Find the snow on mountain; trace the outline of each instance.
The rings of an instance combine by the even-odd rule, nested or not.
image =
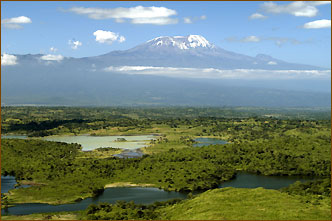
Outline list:
[[[22,55],[2,56],[2,59],[6,59],[7,65],[3,66],[1,75],[2,85],[2,102],[8,104],[94,105],[200,105],[223,106],[227,105],[246,106],[330,106],[330,80],[318,78],[301,79],[301,75],[319,76],[321,68],[307,65],[290,63],[262,54],[253,57],[225,50],[212,44],[203,37],[198,35],[190,35],[188,36],[158,37],[128,50],[114,51],[98,56],[78,58],[64,57],[58,55],[30,54]],[[287,77],[288,72],[292,75],[299,75],[300,79],[286,80],[275,79],[275,74]],[[313,86],[328,92],[311,93]],[[293,92],[296,88],[308,90],[310,92]],[[286,91],[279,90],[280,88],[290,90]],[[235,79],[227,79],[232,75]]]
[[[79,58],[68,58],[52,55],[16,55],[18,64],[25,67],[30,66],[36,67],[42,65],[51,65],[73,70],[83,69],[103,70],[108,67],[113,66],[140,66],[163,67],[200,68],[213,68],[229,70],[239,69],[262,70],[322,70],[322,68],[312,66],[304,64],[296,64],[283,61],[264,54],[260,54],[254,57],[225,50],[211,43],[201,35],[189,35],[187,36],[163,36],[157,37],[135,47],[127,50],[117,51],[113,51],[103,55],[91,57]]]
[[[191,48],[195,48],[199,47],[204,48],[214,48],[215,46],[207,41],[203,36],[197,35],[191,35],[187,36],[172,36],[174,37],[166,36],[162,36],[152,39],[146,42],[151,46],[157,46],[155,47],[162,46],[173,46],[178,48],[182,50],[187,50]]]
[[[276,70],[308,70],[319,69],[321,68],[303,64],[294,64],[279,60],[267,55],[263,55],[261,54],[256,57],[254,57],[225,50],[211,43],[205,38],[199,35],[189,35],[187,36],[163,36],[157,37],[135,47],[124,51],[115,51],[99,56],[91,58],[91,62],[96,63],[100,63],[100,65],[105,67],[112,66],[143,66],[166,67],[202,68],[236,69],[253,69]]]

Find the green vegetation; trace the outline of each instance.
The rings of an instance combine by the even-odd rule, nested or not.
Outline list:
[[[330,186],[331,156],[331,126],[330,115],[324,110],[293,110],[289,109],[283,110],[244,108],[123,108],[5,107],[2,111],[2,132],[9,134],[26,134],[30,136],[38,136],[71,134],[112,135],[158,134],[155,140],[151,141],[150,146],[141,149],[146,155],[137,159],[120,159],[113,156],[122,150],[114,148],[99,148],[93,151],[83,152],[80,145],[46,141],[38,139],[1,139],[1,175],[14,175],[21,184],[28,182],[33,183],[31,187],[12,190],[2,198],[7,204],[40,202],[55,204],[73,202],[102,193],[106,185],[130,183],[130,185],[151,185],[167,190],[184,191],[192,196],[195,191],[210,190],[185,201],[173,201],[145,206],[121,202],[114,205],[105,204],[96,206],[90,206],[84,213],[88,219],[312,219],[325,219],[331,215],[325,212],[330,208],[328,202],[331,192]],[[312,176],[320,179],[307,183],[296,183],[279,191],[259,189],[251,190],[230,188],[210,191],[215,188],[222,182],[232,179],[238,170],[259,174],[288,176],[293,175]],[[226,140],[231,144],[225,145],[213,145],[196,148],[192,147],[197,137],[211,137]],[[246,204],[240,199],[246,199]],[[207,205],[212,207],[208,210]]]
[[[262,188],[250,189],[222,188],[224,189],[209,190],[191,200],[187,200],[175,205],[157,210],[160,214],[160,219],[181,220],[238,220],[316,220],[331,220],[330,205],[329,198],[322,200],[322,205],[315,205],[308,203],[303,203],[300,197],[287,195],[275,190],[266,190]]]
[[[86,214],[82,214],[81,215],[82,211],[75,212],[67,212],[47,213],[34,214],[24,215],[15,215],[1,216],[1,220],[79,220],[83,219],[83,216],[81,216]]]
[[[290,195],[276,190],[266,190],[262,188],[249,189],[224,188],[220,189],[210,190],[186,200],[172,200],[164,202],[159,202],[149,205],[142,205],[131,202],[127,202],[119,201],[115,204],[101,203],[97,205],[92,204],[86,210],[77,212],[71,212],[36,214],[21,216],[5,216],[1,218],[4,220],[43,220],[48,219],[57,220],[61,219],[80,220],[128,220],[130,219],[139,220],[220,220],[224,219],[231,220],[331,220],[330,208],[331,202],[330,197],[321,197],[314,202],[308,201],[306,197],[294,194]]]
[[[160,203],[156,203],[147,206],[131,203],[119,202],[115,204],[109,204],[103,203],[96,205],[91,205],[84,211],[86,219],[93,220],[126,220],[131,219],[156,220],[252,220],[283,220],[287,219],[296,220],[331,220],[330,207],[331,200],[327,197],[323,197],[314,203],[307,201],[305,197],[296,195],[289,195],[276,190],[266,190],[262,188],[248,189],[222,188],[224,189],[209,190],[190,199],[180,201],[176,200]]]

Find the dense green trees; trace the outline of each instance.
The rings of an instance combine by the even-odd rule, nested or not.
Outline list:
[[[14,175],[19,180],[30,180],[41,184],[27,188],[14,189],[15,194],[8,197],[9,201],[24,202],[24,199],[55,203],[72,202],[79,199],[100,194],[106,184],[118,182],[149,183],[166,190],[186,191],[190,192],[215,188],[222,182],[233,178],[237,170],[269,175],[301,175],[325,178],[315,183],[293,185],[285,192],[292,194],[330,195],[330,189],[328,189],[331,166],[330,119],[321,119],[329,115],[325,112],[300,112],[300,117],[288,110],[279,113],[281,117],[262,116],[268,113],[276,111],[260,109],[255,111],[238,108],[233,109],[203,108],[152,108],[148,109],[136,108],[68,108],[6,107],[2,113],[2,132],[27,134],[31,136],[41,136],[51,134],[82,133],[99,134],[97,131],[143,133],[164,133],[155,141],[151,142],[152,148],[159,150],[138,159],[98,158],[82,153],[80,145],[45,141],[34,139],[21,140],[17,139],[1,139],[1,163],[3,175]],[[148,214],[140,210],[140,206],[129,204],[118,204],[114,206],[103,206],[109,210],[123,217],[122,207],[135,211],[126,218],[147,219],[156,216],[153,212]],[[213,145],[193,149],[194,137],[207,136],[226,139],[231,143],[226,145]],[[324,113],[318,118],[314,119],[317,113]],[[100,152],[109,150],[104,148]]]
[[[91,220],[153,220],[157,219],[161,216],[156,209],[166,206],[170,206],[175,204],[179,202],[179,199],[175,199],[164,202],[157,202],[150,205],[146,205],[136,204],[133,202],[118,201],[115,204],[101,203],[97,205],[92,204],[84,211],[84,215],[86,219]]]
[[[331,168],[329,141],[312,136],[309,143],[307,136],[288,136],[264,141],[254,141],[222,145],[214,145],[198,148],[171,149],[166,152],[143,157],[139,159],[122,159],[112,158],[100,159],[76,157],[80,149],[79,145],[34,140],[2,139],[2,174],[9,174],[14,175],[19,179],[34,180],[48,185],[15,190],[21,194],[40,195],[50,196],[61,190],[62,197],[73,199],[72,195],[78,197],[96,195],[102,190],[105,184],[115,182],[151,183],[158,187],[168,190],[187,191],[204,190],[217,187],[219,183],[231,179],[239,169],[245,171],[268,175],[301,175],[323,177],[329,177]]]

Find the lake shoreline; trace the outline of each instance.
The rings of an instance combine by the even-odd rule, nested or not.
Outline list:
[[[11,201],[11,206],[14,206],[20,204],[32,203],[36,203],[54,205],[72,204],[83,200],[87,198],[94,197],[92,194],[88,194],[84,196],[80,196],[74,197],[70,199],[65,200],[52,201],[36,199],[27,198],[24,195],[25,199],[21,198],[19,194],[12,193],[10,190],[9,192],[5,194],[8,196]],[[111,183],[107,184],[104,186],[104,190],[108,189],[106,188],[127,187],[143,187],[150,188],[148,187],[158,188],[156,185],[152,184],[135,183],[129,182],[117,182],[115,183]],[[26,181],[22,180],[24,181],[18,181],[19,184],[24,185],[38,186],[43,185],[47,185],[45,184],[39,183],[32,181]],[[12,198],[14,195],[14,199]]]

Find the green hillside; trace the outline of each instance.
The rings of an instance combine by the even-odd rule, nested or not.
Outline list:
[[[224,188],[220,189],[210,190],[203,193],[192,199],[167,207],[159,209],[160,215],[160,219],[177,220],[331,220],[331,210],[329,198],[323,198],[319,201],[314,202],[308,202],[302,197],[289,195],[276,190],[269,190],[261,188],[253,189]]]
[[[203,193],[193,196],[193,198],[181,201],[173,200],[162,203],[156,203],[145,206],[131,202],[119,202],[115,204],[102,203],[97,205],[90,205],[86,210],[78,212],[67,212],[53,213],[35,214],[19,216],[3,216],[2,220],[17,220],[46,219],[66,219],[69,217],[73,220],[90,220],[94,219],[101,220],[136,220],[140,219],[145,220],[240,220],[331,220],[331,201],[329,197],[323,196],[313,197],[313,195],[302,196],[300,195],[291,195],[275,190],[269,190],[261,188],[251,189],[229,187],[220,189],[209,190]]]

